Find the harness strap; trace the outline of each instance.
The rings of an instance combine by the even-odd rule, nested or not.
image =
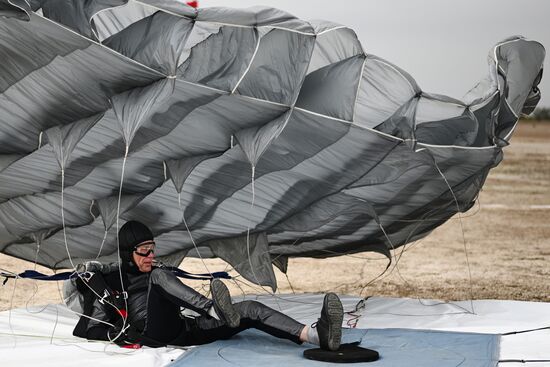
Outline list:
[[[8,279],[18,278],[22,278],[46,281],[54,281],[67,280],[81,275],[82,276],[87,277],[88,273],[66,272],[59,273],[52,275],[48,275],[32,270],[26,270],[23,272],[18,274],[12,273],[0,272],[0,276],[5,278],[3,284],[5,284]],[[178,277],[195,280],[211,280],[215,278],[227,279],[231,279],[231,276],[226,272],[220,271],[220,272],[196,274],[190,273],[176,267],[165,266],[164,268],[172,272]]]

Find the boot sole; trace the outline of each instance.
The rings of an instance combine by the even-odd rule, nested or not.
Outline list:
[[[235,309],[232,303],[231,298],[229,291],[225,285],[222,281],[218,279],[214,279],[211,284],[212,296],[215,305],[219,310],[222,315],[218,315],[223,318],[226,325],[232,328],[237,328],[240,324],[240,315]]]
[[[342,333],[343,313],[343,307],[341,302],[337,295],[333,293],[328,293],[325,297],[324,302],[324,306],[326,313],[328,317],[329,337],[327,342],[328,347],[331,351],[335,351],[339,349],[341,342]]]

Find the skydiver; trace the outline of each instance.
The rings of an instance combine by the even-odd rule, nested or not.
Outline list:
[[[318,345],[327,350],[338,350],[341,340],[341,327],[343,319],[343,308],[338,296],[333,293],[326,293],[320,317],[315,326],[304,325],[284,314],[256,301],[246,301],[232,303],[228,289],[220,279],[212,279],[210,287],[212,299],[207,298],[181,282],[171,271],[153,264],[156,249],[153,234],[147,226],[137,221],[129,221],[119,230],[119,243],[122,278],[117,267],[99,266],[97,262],[92,262],[85,265],[87,271],[95,271],[112,292],[120,295],[124,290],[128,296],[123,305],[119,298],[118,304],[124,311],[113,312],[115,298],[107,296],[103,299],[96,297],[88,301],[87,317],[83,315],[72,334],[94,340],[108,340],[121,345],[147,345],[153,347],[169,345],[183,346],[204,344],[223,339],[227,339],[248,328],[256,328],[276,337],[290,340],[298,344],[305,342]],[[194,318],[182,317],[180,311],[181,307],[195,311],[199,316]]]

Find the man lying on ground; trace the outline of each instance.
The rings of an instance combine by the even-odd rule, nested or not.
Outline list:
[[[315,326],[307,326],[259,302],[247,301],[232,303],[229,291],[220,279],[214,279],[211,283],[211,300],[181,282],[171,271],[153,264],[156,249],[153,235],[148,227],[138,221],[129,221],[119,230],[119,246],[121,262],[120,272],[117,266],[102,266],[96,262],[84,264],[85,271],[93,275],[86,280],[80,280],[79,290],[85,294],[84,312],[73,332],[75,336],[96,340],[108,340],[121,345],[139,344],[155,347],[169,345],[186,346],[203,344],[230,337],[248,328],[254,328],[279,338],[287,339],[299,344],[306,342],[318,345],[327,350],[336,350],[340,347],[343,316],[342,305],[337,295],[331,292],[325,295],[321,316]],[[181,316],[181,307],[197,312],[200,316],[192,318]]]

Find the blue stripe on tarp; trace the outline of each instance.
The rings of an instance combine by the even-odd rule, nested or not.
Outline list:
[[[77,272],[64,272],[51,275],[47,275],[33,270],[25,270],[24,272],[17,274],[17,277],[22,278],[46,281],[55,281],[66,280],[76,276]],[[198,280],[210,280],[214,278],[231,279],[231,276],[226,272],[217,272],[200,274],[196,274],[190,273],[175,267],[164,267],[168,270],[172,271],[177,276],[181,278],[191,279]],[[6,281],[9,278],[15,278],[16,276],[12,274],[5,273],[1,273],[0,276],[6,277]]]
[[[378,351],[380,355],[379,361],[364,363],[354,363],[353,366],[386,367],[408,367],[412,366],[435,367],[494,367],[498,364],[500,336],[491,334],[463,333],[439,331],[404,329],[344,329],[343,333],[344,343],[347,334],[361,331],[364,335],[360,346]],[[325,366],[342,366],[338,364],[314,361],[303,358],[303,350],[316,347],[308,344],[298,345],[291,342],[275,338],[256,330],[248,330],[230,339],[195,347],[185,353],[168,366],[173,367],[199,366],[204,367],[254,366],[271,367],[287,366],[300,367]]]

